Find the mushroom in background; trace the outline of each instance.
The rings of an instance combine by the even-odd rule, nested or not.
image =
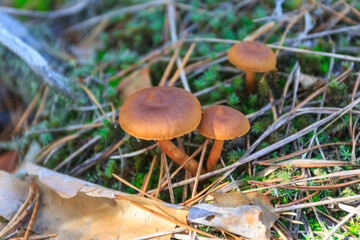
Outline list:
[[[248,132],[250,128],[250,124],[248,120],[245,115],[238,111],[230,107],[225,106],[221,105],[215,105],[206,108],[203,112],[202,119],[197,129],[200,134],[209,138],[215,139],[209,156],[207,162],[207,171],[212,171],[214,166],[218,161],[223,148],[224,140],[228,140],[243,136]]]
[[[276,67],[276,56],[272,50],[266,45],[260,42],[255,41],[253,42],[240,42],[236,44],[231,47],[228,53],[228,58],[230,62],[238,68],[246,71],[246,80],[245,78],[246,89],[248,93],[255,93],[256,89],[255,80],[255,72],[266,72],[274,70]]]
[[[153,87],[140,90],[136,92],[127,98],[120,110],[119,119],[119,124],[125,132],[140,139],[151,140],[157,140],[161,148],[165,153],[168,156],[180,166],[190,157],[172,143],[171,139],[182,136],[196,129],[201,119],[201,104],[195,96],[186,90],[174,87]],[[198,162],[192,159],[183,168],[187,170],[195,177],[198,166]]]

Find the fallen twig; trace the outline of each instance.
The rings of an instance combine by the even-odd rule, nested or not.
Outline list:
[[[84,96],[82,92],[78,88],[77,84],[70,79],[56,72],[51,69],[48,63],[38,52],[23,41],[19,38],[15,36],[7,30],[5,26],[0,22],[0,43],[6,47],[11,51],[22,59],[45,84],[62,94],[75,101],[83,98]]]
[[[276,207],[275,212],[281,212],[290,211],[298,209],[309,208],[309,207],[320,206],[335,203],[349,201],[354,201],[360,199],[360,195],[354,195],[356,196],[351,196],[338,198],[334,199],[326,200],[310,203],[301,204],[293,206],[281,208],[277,208]]]

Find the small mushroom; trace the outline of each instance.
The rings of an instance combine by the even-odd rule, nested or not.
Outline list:
[[[224,140],[234,139],[242,136],[248,132],[250,128],[250,124],[247,118],[240,112],[230,107],[225,106],[221,105],[215,105],[206,108],[203,112],[202,119],[197,129],[199,133],[209,138],[215,139],[207,162],[207,170],[212,171],[214,166],[218,161],[223,148]]]
[[[120,110],[119,117],[119,124],[125,132],[140,139],[151,140],[157,140],[161,148],[165,153],[169,157],[178,164],[181,165],[190,157],[173,144],[170,140],[184,135],[196,129],[201,119],[201,105],[197,98],[192,94],[185,90],[174,87],[151,87],[136,92],[126,99]],[[198,162],[192,159],[183,168],[187,170],[194,176],[198,167]]]
[[[230,62],[238,68],[246,71],[246,80],[245,78],[246,88],[247,92],[251,93],[255,93],[256,89],[255,80],[255,72],[266,72],[274,70],[276,67],[276,56],[270,48],[266,45],[260,42],[255,41],[253,42],[240,42],[236,44],[231,47],[228,53],[228,58]]]

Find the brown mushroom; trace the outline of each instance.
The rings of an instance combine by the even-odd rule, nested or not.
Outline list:
[[[207,170],[212,171],[214,166],[218,161],[223,147],[224,141],[242,136],[248,132],[250,128],[250,124],[247,118],[240,112],[230,107],[225,106],[221,105],[215,105],[206,108],[203,113],[202,119],[197,129],[199,133],[209,138],[215,139],[207,162]]]
[[[161,148],[172,160],[181,165],[190,157],[173,144],[170,140],[174,138],[182,136],[196,129],[201,119],[201,107],[200,103],[196,97],[188,91],[174,87],[153,87],[140,90],[136,92],[127,98],[120,110],[119,119],[120,127],[129,134],[140,139],[151,140],[157,140]],[[198,162],[192,159],[183,167],[195,176],[198,166]]]
[[[274,70],[276,67],[276,56],[270,48],[266,45],[260,42],[255,41],[253,42],[240,42],[236,44],[231,47],[228,53],[228,58],[230,62],[238,68],[246,71],[246,80],[245,78],[246,88],[247,92],[251,93],[255,93],[256,87],[254,79],[255,79],[255,72],[266,72]]]

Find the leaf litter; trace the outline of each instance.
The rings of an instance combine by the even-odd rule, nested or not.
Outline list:
[[[259,165],[271,166],[266,169],[271,170],[280,169],[281,167],[291,169],[291,168],[300,168],[301,176],[294,175],[295,171],[292,171],[289,183],[282,178],[279,181],[273,181],[280,184],[273,184],[273,182],[265,182],[266,184],[263,188],[254,188],[248,191],[259,191],[259,190],[273,189],[275,191],[277,188],[288,187],[296,181],[303,181],[304,182],[316,179],[321,183],[329,181],[335,181],[335,184],[332,182],[329,185],[307,186],[307,184],[301,183],[300,186],[306,187],[299,191],[300,187],[298,185],[291,185],[292,188],[299,190],[287,207],[285,205],[279,205],[283,207],[278,207],[275,212],[291,211],[297,209],[312,207],[314,213],[321,212],[315,209],[314,206],[324,205],[322,207],[326,209],[326,204],[333,204],[342,200],[347,203],[359,199],[359,195],[340,197],[336,199],[324,200],[325,198],[316,202],[311,202],[313,199],[308,197],[317,195],[319,190],[311,194],[307,190],[311,190],[310,187],[320,187],[321,190],[328,190],[330,186],[339,189],[347,184],[355,185],[354,190],[357,185],[354,184],[358,180],[352,181],[358,175],[358,170],[355,171],[340,171],[337,176],[328,176],[332,174],[314,176],[313,169],[304,169],[309,167],[325,167],[329,171],[329,163],[338,168],[341,166],[347,167],[343,169],[358,166],[354,164],[357,159],[355,157],[357,152],[355,150],[359,135],[355,136],[356,125],[358,120],[355,121],[354,127],[352,127],[352,121],[350,120],[350,132],[352,132],[352,162],[340,161],[340,157],[338,157],[339,161],[334,161],[328,157],[322,157],[323,160],[313,160],[310,156],[309,159],[291,159],[281,163],[267,163],[262,158],[269,158],[269,154],[276,153],[275,150],[282,148],[280,152],[283,155],[284,151],[282,151],[285,146],[294,145],[297,156],[305,146],[298,140],[309,133],[315,132],[316,140],[309,143],[308,149],[312,149],[313,144],[318,144],[320,153],[324,153],[317,137],[321,133],[338,119],[346,120],[347,114],[350,113],[350,119],[352,118],[352,113],[358,114],[358,111],[353,110],[353,108],[358,107],[359,99],[354,99],[357,91],[357,86],[355,86],[351,102],[344,102],[341,109],[336,105],[336,108],[323,107],[323,104],[319,107],[310,108],[303,108],[306,105],[318,102],[317,98],[320,94],[323,94],[322,103],[324,103],[325,95],[329,88],[329,85],[325,84],[322,87],[320,85],[324,83],[324,80],[320,80],[318,74],[316,76],[308,75],[299,71],[300,75],[298,81],[306,91],[304,89],[295,88],[293,92],[290,91],[289,94],[286,94],[286,91],[283,96],[283,99],[274,99],[270,97],[270,102],[261,109],[253,114],[250,114],[254,118],[254,116],[265,116],[270,109],[272,108],[274,119],[273,124],[269,125],[268,129],[258,139],[257,141],[252,141],[256,139],[248,138],[248,146],[250,146],[250,142],[254,142],[243,157],[231,165],[207,174],[188,179],[172,185],[169,180],[169,188],[174,188],[178,186],[186,185],[192,182],[198,183],[199,180],[227,171],[225,175],[218,179],[222,180],[210,187],[215,187],[207,192],[200,192],[202,194],[196,195],[197,197],[191,201],[190,204],[185,206],[193,206],[192,209],[197,212],[196,208],[203,205],[205,210],[211,209],[216,217],[222,219],[218,214],[233,214],[233,218],[235,211],[227,212],[228,209],[245,208],[245,210],[253,211],[252,217],[255,219],[255,221],[248,221],[244,212],[240,217],[245,218],[245,221],[250,223],[255,223],[262,228],[266,225],[265,237],[268,237],[267,232],[270,228],[264,222],[268,222],[262,220],[268,213],[274,213],[273,206],[266,204],[269,201],[261,198],[266,195],[255,195],[254,199],[251,199],[251,192],[246,193],[246,198],[233,195],[230,198],[228,194],[234,193],[225,193],[223,195],[211,192],[216,189],[216,185],[229,176],[231,177],[232,182],[229,185],[229,182],[222,183],[227,184],[226,187],[230,187],[229,190],[232,190],[231,187],[245,186],[246,180],[236,180],[235,182],[231,174],[232,171],[238,167],[253,160],[260,164]],[[78,216],[83,223],[92,222],[93,219],[87,219],[87,217],[98,214],[95,210],[91,211],[91,208],[99,202],[94,200],[102,201],[99,203],[101,209],[104,209],[104,215],[115,220],[123,221],[123,215],[130,214],[123,210],[128,208],[131,204],[125,200],[113,199],[121,195],[133,203],[140,204],[142,206],[146,205],[148,208],[156,208],[157,211],[171,215],[175,219],[174,214],[169,214],[168,211],[175,211],[173,208],[178,209],[186,213],[187,209],[184,207],[160,203],[157,201],[143,198],[138,198],[138,196],[131,197],[113,190],[105,189],[105,188],[83,181],[52,172],[42,168],[40,171],[35,165],[28,164],[22,169],[32,175],[35,183],[40,192],[40,199],[44,198],[45,200],[41,200],[38,212],[32,229],[35,229],[34,232],[36,233],[36,228],[40,233],[41,227],[51,230],[48,231],[51,235],[53,232],[49,231],[56,228],[54,226],[48,227],[49,223],[46,218],[46,213],[41,212],[48,208],[60,219],[67,221],[58,223],[57,221],[51,220],[51,225],[59,224],[64,232],[67,226],[69,230],[71,227],[71,221],[76,221],[66,209],[65,213],[62,213],[62,205],[72,210],[72,215],[78,211],[85,215]],[[320,52],[306,49],[296,48],[301,44],[301,40],[318,38],[319,36],[328,36],[342,32],[350,31],[344,29],[351,28],[351,31],[358,31],[359,26],[344,27],[336,26],[338,22],[343,24],[344,22],[356,24],[356,21],[344,15],[352,12],[358,17],[360,16],[358,10],[344,1],[339,1],[329,7],[317,2],[312,2],[296,11],[282,13],[282,4],[284,1],[276,1],[276,8],[272,16],[252,19],[255,24],[258,21],[273,20],[276,22],[276,27],[270,31],[270,33],[262,32],[260,35],[265,35],[266,40],[284,25],[287,25],[279,43],[275,43],[269,46],[279,50],[280,49],[288,51],[288,53],[283,52],[286,56],[289,52],[295,52],[300,54],[310,54],[313,55],[331,57],[333,61],[334,58],[344,59],[344,60],[359,61],[360,58],[334,53]],[[170,10],[172,5],[175,5],[180,10],[175,14],[170,11],[166,20],[171,22],[180,20],[180,13],[184,10],[189,11],[193,7],[183,3],[177,3],[172,4],[167,1],[154,1],[120,9],[110,10],[107,14],[100,15],[92,19],[87,20],[64,31],[74,31],[74,30],[83,28],[84,26],[89,26],[101,22],[94,30],[98,30],[102,23],[107,24],[107,17],[118,15],[119,12],[135,12],[150,7],[155,8],[155,6],[167,4]],[[255,149],[262,145],[265,139],[279,129],[284,129],[284,126],[289,126],[294,123],[293,120],[300,115],[307,114],[318,114],[318,120],[314,124],[308,124],[308,127],[292,135],[288,136],[288,132],[284,138],[267,147],[265,146],[257,149],[259,151],[255,152]],[[139,62],[125,69],[121,69],[121,74],[129,73],[128,76],[122,79],[118,87],[126,83],[134,83],[134,86],[125,86],[124,89],[130,90],[139,88],[135,83],[139,80],[140,88],[148,84],[151,80],[148,66],[157,61],[153,59],[142,69],[134,69],[144,62]],[[22,200],[12,202],[12,198],[8,199],[10,205],[14,205],[12,214],[6,218],[9,219],[19,210],[25,210],[21,216],[30,211],[30,208],[35,208],[34,205],[39,198],[35,193],[34,184],[28,184],[24,187],[21,196],[16,196]],[[299,227],[293,224],[286,226],[278,220],[272,229],[277,231],[281,239],[297,238],[299,234]],[[343,81],[354,74],[354,71],[358,71],[358,66],[355,66],[352,62],[347,67],[343,64],[344,72],[340,74],[338,71],[329,70],[328,74],[334,74],[333,83],[343,84]],[[53,153],[66,144],[67,145],[68,139],[64,139],[64,142],[59,142],[59,144],[49,145],[52,148],[44,148],[44,153],[36,161],[40,162],[44,160],[45,163]],[[207,41],[235,43],[234,40],[221,39],[197,38],[197,39],[191,38],[197,35],[192,32],[190,39],[184,41],[190,42],[198,41],[197,47]],[[277,117],[276,108],[277,102],[282,102],[283,105],[287,97],[293,95],[293,106],[284,106],[284,115]],[[91,161],[92,165],[101,160],[105,159],[113,153],[122,144],[96,154],[95,161]],[[331,238],[332,233],[335,237],[336,227],[329,232],[319,221],[324,232],[314,231],[313,233],[309,227],[311,234],[315,233],[316,235],[325,236],[325,239]],[[198,205],[192,205],[199,201],[210,193],[215,200],[212,204],[198,204]],[[183,67],[187,71],[185,64],[187,60],[185,56],[182,66],[179,67],[171,82],[172,84],[176,82]],[[244,1],[234,6],[237,11],[246,5],[247,11],[251,1]],[[338,208],[343,209],[345,212],[350,211],[358,212],[354,210],[355,208],[346,205],[341,205],[340,203]],[[17,181],[15,179],[8,179],[3,185],[9,184],[8,188],[3,187],[6,194],[9,190],[9,186]],[[87,160],[78,168],[83,172],[91,166]],[[337,226],[343,226],[355,214],[346,216]],[[103,205],[110,206],[115,216],[112,218],[106,214],[108,210]],[[262,186],[260,181],[248,181],[253,187]],[[330,18],[323,16],[323,11],[319,11],[319,7],[331,13]],[[59,207],[55,210],[47,206],[51,204],[44,205],[44,203],[50,203],[50,200],[54,202],[54,207]],[[302,26],[299,29],[297,25],[304,16],[304,31]],[[95,31],[87,35],[90,36],[84,40],[91,39],[91,36],[97,36],[99,31]],[[83,132],[79,132],[72,136],[71,140],[78,139]],[[343,185],[339,185],[337,181],[351,178],[349,182],[345,182]],[[301,32],[295,35],[297,37],[291,39],[292,31],[300,30]],[[87,82],[91,80],[91,76],[98,71],[103,70],[95,70],[87,77]],[[195,239],[200,238],[190,232],[188,238]],[[209,87],[210,90],[204,89],[199,91],[200,94],[206,90],[206,92],[211,92],[215,88]],[[200,62],[196,62],[189,65],[197,69]],[[204,60],[203,63],[212,63],[213,57]],[[333,114],[320,120],[320,114]],[[299,213],[303,215],[305,211],[297,211],[296,219],[301,217]],[[5,173],[1,172],[1,180],[6,180],[7,177]],[[311,90],[311,88],[317,89],[309,95],[306,95],[306,91]],[[138,214],[141,223],[146,214]],[[219,221],[219,228],[230,226],[224,226],[224,221]],[[81,209],[79,206],[85,202],[84,206],[89,207],[90,209]],[[123,212],[121,217],[117,214],[119,210],[117,207],[119,206]],[[281,46],[284,43],[291,42],[291,47]],[[120,74],[116,74],[113,77],[106,76],[106,78],[116,79]],[[206,5],[201,5],[201,8],[194,11],[204,11],[202,8],[206,8]],[[194,47],[190,47],[187,54],[189,57]],[[45,220],[42,221],[40,226],[36,222],[43,217]],[[109,116],[115,119],[116,112],[114,111]],[[158,228],[158,234],[169,232],[171,235],[171,230],[161,232]],[[310,203],[298,204],[306,200],[310,200]],[[185,217],[177,219],[181,222],[185,222]],[[75,235],[79,231],[78,229],[72,229]],[[328,124],[317,132],[318,128],[323,125]],[[23,114],[23,120],[28,118],[28,115]],[[277,197],[280,203],[281,195],[273,198],[275,200]],[[227,199],[236,200],[233,202],[226,202]],[[163,205],[167,206],[169,209],[163,210]],[[22,224],[18,231],[24,230]],[[303,100],[297,105],[295,105],[296,101]],[[301,67],[304,68],[305,63],[300,63]],[[199,72],[207,69],[205,68],[198,69]],[[5,226],[2,221],[0,226],[4,228]],[[279,72],[280,74],[287,75],[286,72]],[[283,70],[283,66],[279,66],[280,71]],[[270,171],[264,173],[264,176],[269,174]],[[308,41],[303,44],[313,44]],[[215,56],[225,56],[217,53]],[[291,223],[299,222],[293,219]],[[211,9],[204,10],[211,13]],[[249,172],[251,172],[251,167],[249,163]],[[175,226],[173,222],[171,225],[173,229]],[[174,59],[177,58],[177,54],[174,54]],[[171,31],[177,32],[172,27]],[[271,162],[275,162],[274,159],[270,159]],[[236,195],[244,195],[239,192]],[[156,204],[160,204],[161,207],[157,207]],[[16,193],[18,190],[15,183]],[[270,217],[275,217],[271,214],[268,215]],[[140,76],[139,78],[134,78],[134,76]],[[254,174],[257,177],[259,172]],[[163,178],[163,183],[167,182]],[[269,195],[269,190],[265,193]],[[24,226],[29,226],[24,222]],[[262,230],[259,234],[264,234]],[[20,10],[13,9],[15,12]],[[290,38],[286,39],[288,34]],[[213,62],[222,59],[216,59]],[[190,81],[192,77],[188,76]],[[29,160],[35,160],[35,157]],[[127,205],[121,201],[127,202]],[[97,100],[94,95],[93,99]],[[73,205],[78,206],[76,209]],[[345,34],[347,38],[349,34]],[[108,113],[103,115],[106,117]],[[17,125],[23,127],[22,124]],[[102,225],[95,220],[96,223]],[[81,232],[81,234],[89,234]],[[308,34],[311,31],[314,33]],[[191,62],[194,59],[190,58]],[[33,102],[36,102],[34,97]],[[196,192],[196,187],[193,192]],[[266,210],[266,205],[269,209]],[[21,134],[19,130],[18,135]],[[207,221],[212,220],[208,218]],[[195,46],[193,42],[192,46]],[[144,73],[142,71],[148,71]],[[359,76],[357,82],[359,82]],[[123,95],[127,93],[121,93]],[[30,188],[30,194],[28,193]],[[30,236],[30,240],[33,236]],[[35,152],[41,153],[40,151]],[[81,173],[78,171],[77,174]],[[48,202],[45,201],[47,198]],[[244,39],[249,39],[250,37]],[[289,113],[288,110],[291,109]],[[134,222],[136,224],[139,222]],[[177,50],[180,50],[180,47]]]
[[[229,193],[213,193],[206,199],[213,198],[213,202],[209,204],[202,203],[202,204],[193,205],[189,210],[189,214],[187,218],[190,222],[196,223],[219,228],[251,239],[270,239],[270,229],[279,217],[275,210],[271,204],[269,198],[265,195],[261,193],[255,192],[245,194],[241,192],[231,192]]]
[[[34,181],[40,192],[40,203],[32,229],[37,234],[59,234],[53,239],[104,239],[104,235],[108,239],[129,239],[153,233],[174,229],[176,225],[139,208],[131,204],[127,201],[115,199],[115,195],[121,195],[123,197],[180,221],[184,221],[187,214],[186,208],[160,202],[135,195],[131,195],[109,189],[43,168],[33,164],[26,164],[26,171]],[[29,190],[29,184],[2,171],[0,177],[0,187],[1,195],[6,197],[0,198],[0,216],[9,219],[13,216],[28,194]],[[164,236],[159,239],[169,239],[169,236]],[[23,226],[27,226],[26,221]]]

